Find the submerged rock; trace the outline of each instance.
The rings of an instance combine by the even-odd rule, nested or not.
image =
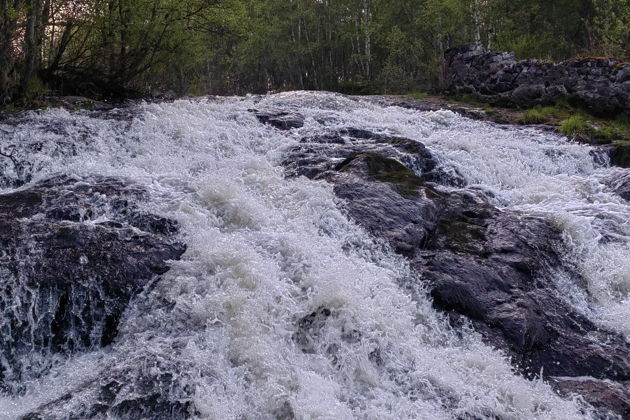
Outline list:
[[[630,394],[627,389],[630,389],[630,381],[614,382],[587,377],[580,377],[576,378],[566,377],[556,377],[551,379],[552,384],[558,390],[560,394],[567,396],[576,395],[581,395],[585,401],[596,407],[608,412],[611,416],[620,415],[622,419],[626,419],[630,418]]]
[[[351,218],[374,235],[387,241],[396,252],[408,257],[412,267],[426,282],[436,308],[447,313],[454,326],[470,323],[492,345],[504,351],[524,375],[531,377],[541,374],[569,378],[592,377],[599,381],[596,392],[590,387],[567,387],[566,382],[555,381],[556,388],[582,394],[595,406],[624,415],[619,402],[630,398],[630,391],[622,385],[630,379],[630,346],[617,334],[601,330],[562,299],[552,280],[557,270],[563,269],[558,251],[561,243],[560,234],[546,220],[512,211],[501,211],[486,203],[483,194],[473,189],[457,190],[438,188],[435,183],[463,185],[459,179],[446,176],[430,153],[419,143],[401,139],[394,141],[378,134],[369,134],[360,130],[306,139],[291,151],[284,163],[290,174],[326,180],[334,184],[334,190]],[[323,319],[319,312],[301,321],[300,329],[309,331]],[[300,335],[298,343],[309,341]]]
[[[282,130],[288,130],[292,128],[301,128],[304,124],[304,116],[298,113],[275,110],[250,110],[261,123],[268,124]]]
[[[177,230],[175,221],[142,212],[135,203],[147,195],[142,189],[116,178],[96,177],[82,178],[59,176],[44,180],[25,189],[0,195],[0,279],[3,286],[0,290],[0,338],[5,345],[0,348],[0,386],[10,390],[19,388],[20,381],[36,376],[49,368],[41,354],[85,351],[110,344],[116,338],[118,323],[130,300],[155,278],[169,270],[168,260],[178,259],[185,250],[185,245],[169,237]]]
[[[630,170],[626,169],[620,169],[610,177],[603,182],[608,185],[610,189],[624,199],[630,202]]]
[[[103,369],[97,373],[96,378],[85,381],[69,392],[41,406],[20,418],[20,420],[55,420],[62,418],[69,420],[104,419],[117,418],[115,419],[181,420],[193,417],[195,413],[193,401],[193,390],[188,383],[191,369],[180,360],[182,343],[162,349],[163,353],[142,354]]]

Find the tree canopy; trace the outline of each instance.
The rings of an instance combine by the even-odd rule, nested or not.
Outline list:
[[[597,55],[630,58],[630,0],[236,0],[0,0],[0,104],[22,97],[45,92],[103,97],[172,90],[175,94],[230,93],[261,92],[285,89],[324,89],[356,93],[379,92],[394,93],[439,89],[443,53],[447,48],[476,41],[492,49],[515,51],[519,57],[558,60],[576,56]]]

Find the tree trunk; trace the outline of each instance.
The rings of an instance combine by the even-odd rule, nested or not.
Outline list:
[[[12,50],[12,43],[17,25],[17,19],[15,11],[19,5],[19,0],[0,0],[0,105],[10,102],[14,93],[15,86],[11,76],[14,71],[15,62]]]
[[[473,22],[474,36],[475,43],[478,47],[481,43],[481,39],[479,15],[479,5],[478,0],[472,0],[472,18]]]
[[[369,0],[363,0],[364,26],[364,53],[366,58],[365,61],[365,74],[367,80],[370,76],[371,58],[371,36],[370,29],[371,19],[370,4]]]
[[[42,24],[42,13],[43,9],[42,0],[28,0],[26,23],[23,46],[24,54],[24,64],[20,86],[20,94],[24,95],[28,93],[29,85],[40,69],[41,65],[41,53],[40,49],[41,45],[43,32],[41,28]]]

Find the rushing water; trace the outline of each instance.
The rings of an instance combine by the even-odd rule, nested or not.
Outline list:
[[[471,331],[454,331],[421,292],[413,299],[398,285],[413,274],[404,261],[359,228],[338,209],[331,186],[322,181],[285,178],[280,163],[284,151],[304,137],[327,128],[355,127],[407,137],[425,143],[445,167],[461,172],[469,186],[487,191],[496,205],[545,216],[564,231],[566,259],[582,274],[585,284],[558,272],[559,294],[596,323],[630,337],[630,205],[607,189],[604,181],[615,174],[588,146],[574,144],[559,136],[533,129],[505,127],[469,120],[448,111],[425,112],[382,106],[333,94],[298,92],[260,97],[188,100],[137,106],[132,120],[105,118],[100,114],[51,110],[31,115],[25,124],[0,126],[1,143],[40,141],[46,145],[29,156],[35,181],[55,172],[122,176],[146,187],[152,199],[143,204],[149,211],[178,220],[188,250],[151,292],[131,305],[121,324],[117,341],[106,349],[59,359],[44,377],[29,382],[23,396],[0,396],[0,419],[14,419],[69,392],[74,396],[58,408],[62,419],[92,395],[80,393],[83,385],[108,372],[125,371],[131,383],[144,367],[175,374],[174,386],[167,391],[176,398],[190,392],[200,419],[280,418],[292,410],[298,419],[394,418],[449,419],[453,418],[550,419],[590,418],[589,410],[578,400],[560,399],[543,380],[529,381],[514,373],[508,361]],[[307,117],[303,128],[284,132],[262,124],[247,110],[253,107],[297,110]],[[306,353],[294,343],[298,320],[324,306],[334,311]],[[57,153],[53,143],[70,139],[79,150],[73,154]]]

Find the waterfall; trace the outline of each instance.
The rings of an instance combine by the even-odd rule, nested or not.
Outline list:
[[[19,171],[9,159],[1,159],[3,195],[23,191],[60,174],[70,177],[68,191],[73,192],[94,177],[119,180],[141,192],[124,199],[133,202],[133,211],[178,223],[173,239],[187,246],[180,258],[165,257],[170,268],[130,298],[111,342],[58,352],[46,351],[23,361],[24,374],[0,396],[0,419],[16,419],[35,412],[43,419],[136,418],[254,419],[258,418],[403,419],[533,418],[542,419],[593,418],[595,411],[579,397],[560,395],[553,390],[544,371],[527,379],[471,325],[453,326],[446,314],[435,309],[422,275],[382,239],[373,236],[344,210],[332,184],[324,180],[287,176],[282,162],[304,138],[350,127],[424,143],[445,173],[458,173],[464,183],[435,185],[440,192],[475,191],[493,207],[546,220],[561,232],[563,269],[553,270],[558,297],[597,326],[627,339],[630,334],[630,204],[612,191],[610,180],[619,178],[622,170],[608,166],[606,157],[591,147],[539,129],[498,125],[468,119],[448,111],[427,112],[377,105],[368,100],[327,93],[293,92],[276,95],[178,100],[171,103],[144,103],[116,111],[68,111],[56,109],[26,113],[0,122],[0,145],[25,162]],[[137,234],[129,211],[119,211],[112,193],[103,192],[97,201],[77,202],[79,207],[92,209],[73,222],[92,227],[119,222]],[[283,131],[258,121],[251,108],[298,112],[304,116],[304,126]],[[137,405],[152,405],[159,415],[138,412]],[[40,220],[42,212],[26,215],[23,220]],[[0,269],[0,281],[6,284],[11,274]],[[18,300],[16,292],[4,290],[5,295]],[[15,306],[0,306],[6,316]],[[29,299],[26,290],[18,298]]]

